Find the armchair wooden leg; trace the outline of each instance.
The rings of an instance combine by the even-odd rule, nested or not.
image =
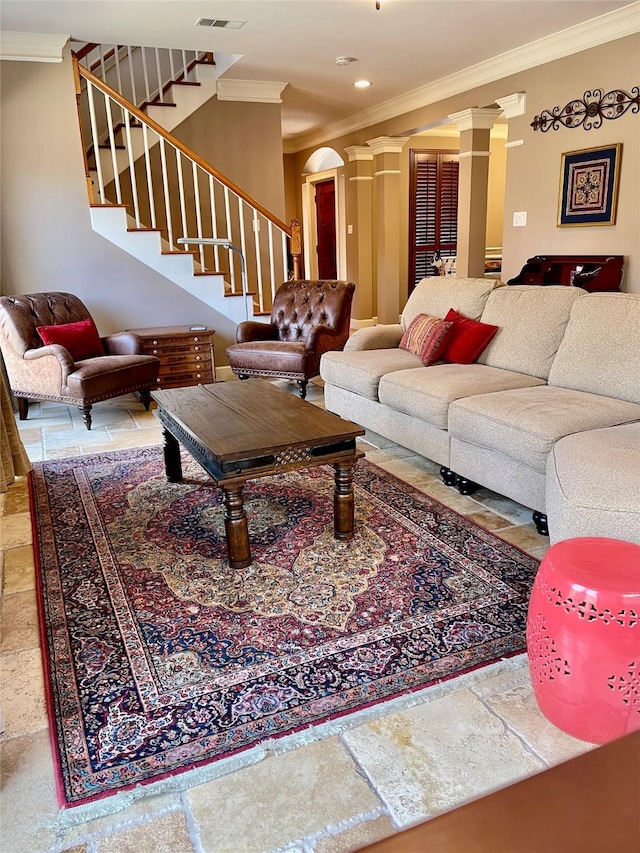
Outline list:
[[[308,380],[297,380],[297,384],[299,387],[299,394],[302,400],[306,399],[306,392]]]
[[[91,431],[92,420],[90,412],[92,407],[91,405],[87,405],[79,407],[82,417],[87,429]]]
[[[140,400],[144,406],[145,410],[149,412],[151,401],[151,393],[149,388],[140,390]]]
[[[29,399],[21,397],[17,397],[19,419],[23,421],[27,419],[28,415],[29,403]]]

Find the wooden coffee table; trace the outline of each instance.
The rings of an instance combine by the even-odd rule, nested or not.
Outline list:
[[[163,426],[165,468],[168,481],[177,482],[182,479],[180,444],[196,459],[224,492],[226,540],[230,567],[243,568],[252,562],[242,490],[246,481],[287,471],[331,463],[335,470],[334,505],[334,537],[340,540],[350,540],[354,534],[353,466],[364,454],[356,449],[356,437],[364,434],[364,429],[305,401],[259,378],[151,392],[158,405],[157,414]]]

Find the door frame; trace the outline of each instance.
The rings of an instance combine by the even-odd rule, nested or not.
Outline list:
[[[340,173],[338,169],[330,169],[305,176],[305,181],[302,187],[303,217],[303,239],[305,278],[310,279],[318,279],[318,267],[317,254],[315,248],[317,244],[316,212],[315,207],[315,184],[333,178],[335,190],[336,253],[337,279],[346,279],[346,212],[345,179],[344,173]]]

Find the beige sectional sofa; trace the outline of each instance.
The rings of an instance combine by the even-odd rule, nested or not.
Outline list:
[[[640,542],[640,488],[629,488],[633,473],[640,479],[640,296],[620,293],[594,293],[563,286],[504,286],[494,280],[430,278],[419,283],[404,308],[400,323],[363,329],[352,335],[343,351],[324,354],[319,372],[325,383],[325,406],[330,410],[439,463],[444,481],[468,495],[480,484],[532,508],[539,533],[550,532],[553,541],[578,535],[608,535]],[[418,357],[398,346],[405,328],[419,312],[444,317],[449,308],[500,328],[475,363],[468,365],[438,362],[425,368]],[[615,464],[610,468],[608,441],[615,442]],[[583,460],[579,447],[590,450]]]

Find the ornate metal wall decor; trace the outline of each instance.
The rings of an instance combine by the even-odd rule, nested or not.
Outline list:
[[[563,107],[556,106],[551,110],[543,110],[541,114],[534,117],[531,127],[535,130],[547,131],[551,129],[557,130],[561,126],[572,128],[582,126],[585,130],[596,129],[602,125],[603,119],[613,120],[619,118],[629,110],[636,114],[640,109],[640,88],[636,86],[631,89],[631,94],[619,89],[612,90],[604,94],[601,89],[587,90],[582,99],[576,99],[571,101]]]

